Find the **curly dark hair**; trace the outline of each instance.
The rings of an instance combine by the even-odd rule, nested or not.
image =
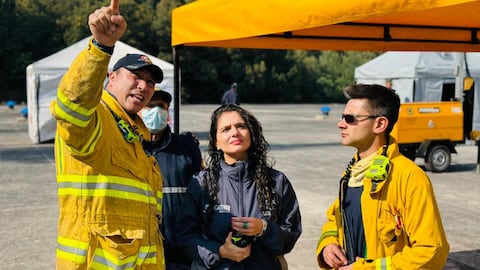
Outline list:
[[[206,179],[206,185],[210,197],[216,205],[218,202],[218,186],[217,184],[219,176],[220,160],[224,158],[223,152],[216,147],[217,141],[216,137],[219,117],[225,112],[237,112],[245,122],[250,133],[251,145],[248,151],[248,159],[255,172],[254,179],[257,189],[257,199],[261,212],[270,212],[275,221],[278,209],[278,195],[274,190],[274,182],[271,175],[274,160],[267,156],[270,146],[263,136],[261,124],[251,113],[239,106],[234,104],[225,104],[216,109],[212,114],[211,119],[211,124],[209,136],[209,145],[207,150],[209,155],[207,162],[207,169],[208,173]]]

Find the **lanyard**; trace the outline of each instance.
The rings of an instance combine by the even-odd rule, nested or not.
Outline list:
[[[141,141],[143,139],[129,123],[123,119],[122,119],[114,112],[113,111],[106,102],[102,100],[102,102],[107,108],[115,119],[117,123],[117,126],[119,130],[123,136],[126,141],[130,143],[135,143]]]

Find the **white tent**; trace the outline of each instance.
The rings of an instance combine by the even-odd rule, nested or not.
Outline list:
[[[56,124],[49,110],[50,103],[56,97],[57,87],[60,80],[71,64],[74,59],[82,50],[88,46],[89,36],[68,47],[40,60],[28,65],[26,69],[27,85],[28,125],[29,135],[34,143],[39,143],[49,141],[55,138]],[[114,63],[119,59],[129,53],[145,54],[149,56],[153,63],[159,66],[162,70],[164,74],[164,79],[158,86],[163,90],[173,93],[173,65],[167,62],[139,50],[118,40],[109,64],[109,71],[113,68]],[[171,106],[172,111],[174,106]]]
[[[455,85],[458,74],[467,74],[466,67],[475,81],[473,113],[473,130],[480,130],[480,53],[466,53],[464,59],[459,59],[464,54],[448,52],[387,52],[374,59],[356,68],[354,76],[357,83],[373,83],[384,85],[387,79],[391,79],[393,88],[398,94],[402,102],[419,101],[441,101],[444,87],[444,85]]]
[[[443,83],[455,83],[457,61],[454,53],[423,52],[387,52],[360,66],[355,69],[355,79],[357,83],[374,83],[383,85],[386,79],[391,79],[393,87],[399,95],[402,101],[440,101],[442,92]],[[428,78],[428,83],[424,81],[423,85],[414,85],[415,80],[425,79]]]

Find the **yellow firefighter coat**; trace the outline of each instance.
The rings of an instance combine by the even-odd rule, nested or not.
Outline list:
[[[125,123],[140,136],[146,135],[148,131],[139,117],[132,119],[108,92],[102,90],[110,56],[90,43],[89,47],[80,53],[60,83],[56,100],[51,103],[51,110],[57,121],[57,132],[55,142],[55,154],[58,189],[59,211],[57,258],[57,269],[65,270],[72,269],[164,269],[163,248],[161,239],[158,231],[161,212],[162,181],[158,165],[153,157],[145,154],[140,141],[127,142],[118,126],[119,119],[123,119],[123,127]]]
[[[390,169],[387,179],[376,183],[368,178],[364,178],[364,190],[360,198],[366,245],[366,258],[357,260],[353,265],[353,269],[368,269],[377,270],[402,269],[406,270],[417,269],[442,269],[448,257],[449,247],[445,234],[430,180],[423,170],[410,160],[399,153],[398,145],[391,136],[387,154],[390,161]],[[316,251],[318,263],[322,269],[330,269],[321,256],[321,251],[329,244],[337,244],[343,248],[344,236],[340,214],[338,197],[327,212],[327,222],[323,228]],[[383,147],[377,152],[381,154]]]

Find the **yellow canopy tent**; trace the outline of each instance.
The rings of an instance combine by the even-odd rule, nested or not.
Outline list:
[[[398,50],[407,51],[446,51],[469,52],[480,51],[480,0],[474,0],[290,0],[200,0],[175,8],[172,13],[172,44],[174,48],[175,108],[175,117],[179,117],[179,58],[177,48],[183,46],[280,49],[391,51]],[[174,130],[178,131],[178,118]]]
[[[335,50],[356,50],[379,51],[396,50],[427,51],[480,51],[480,0],[339,0],[333,1],[317,0],[201,0],[174,9],[172,15],[172,45],[248,48],[282,49]]]

